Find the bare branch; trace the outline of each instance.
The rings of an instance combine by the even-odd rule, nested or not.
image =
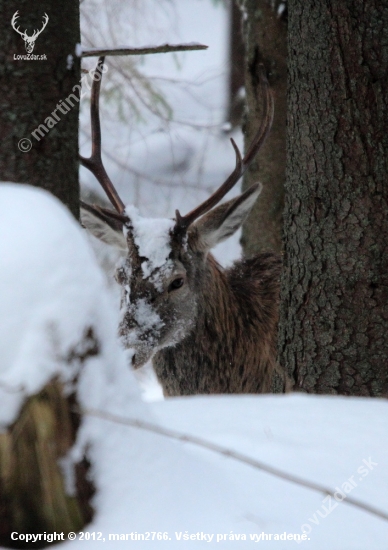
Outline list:
[[[174,45],[166,44],[158,46],[147,46],[138,48],[128,47],[124,47],[112,49],[109,48],[105,49],[92,48],[83,50],[81,56],[84,57],[112,56],[135,55],[153,54],[175,52],[183,51],[204,50],[208,48],[208,46],[197,43],[188,43],[186,44],[180,44]]]
[[[265,472],[276,477],[323,494],[331,496],[335,498],[335,490],[313,482],[308,481],[302,478],[273,467],[243,454],[210,442],[198,437],[185,434],[148,422],[141,420],[122,417],[118,415],[107,412],[94,409],[81,410],[81,414],[84,414],[100,418],[108,421],[155,433],[173,439],[193,444],[246,464],[254,468]],[[353,498],[347,495],[343,502],[356,507],[387,521],[388,521],[388,513],[368,504]]]

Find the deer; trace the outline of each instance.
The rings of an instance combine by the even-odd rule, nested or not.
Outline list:
[[[19,34],[20,34],[25,43],[25,47],[28,54],[32,53],[38,36],[42,33],[46,26],[48,22],[49,18],[45,12],[43,19],[43,27],[39,30],[34,30],[33,36],[28,36],[27,31],[22,32],[19,27],[16,27],[16,20],[19,18],[18,9],[13,16],[11,22],[13,29]]]
[[[90,158],[80,157],[81,164],[93,173],[104,190],[115,210],[81,202],[81,224],[100,240],[121,250],[123,259],[114,276],[121,287],[121,306],[118,332],[124,347],[133,349],[132,366],[136,370],[150,360],[165,396],[230,393],[263,393],[271,391],[274,373],[280,372],[276,362],[276,341],[279,301],[280,257],[273,253],[263,253],[236,262],[231,268],[223,269],[210,252],[214,246],[234,234],[244,221],[262,190],[262,183],[257,183],[235,198],[219,205],[221,200],[243,175],[262,146],[271,128],[274,111],[274,99],[262,66],[260,79],[264,103],[264,115],[257,132],[243,159],[235,141],[231,138],[236,157],[235,169],[220,187],[205,201],[185,215],[176,210],[174,219],[160,221],[155,228],[149,220],[141,218],[134,207],[124,205],[105,170],[101,156],[101,134],[99,114],[99,98],[104,57],[98,61],[91,93],[91,114],[92,152]]]

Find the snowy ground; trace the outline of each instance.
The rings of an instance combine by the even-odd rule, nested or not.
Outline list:
[[[152,404],[142,401],[138,385],[115,338],[117,312],[84,235],[62,206],[42,192],[1,185],[0,254],[0,425],[7,426],[15,417],[25,397],[35,392],[56,373],[69,382],[76,371],[65,371],[60,360],[76,343],[83,328],[92,324],[101,341],[101,357],[88,359],[80,376],[77,395],[84,409],[99,411],[100,416],[87,414],[68,465],[88,447],[97,492],[93,502],[96,512],[92,524],[86,527],[84,537],[64,544],[75,550],[95,546],[97,542],[112,550],[118,546],[142,548],[243,548],[250,545],[284,549],[299,546],[294,540],[274,540],[274,536],[301,535],[304,530],[309,540],[298,543],[311,550],[386,550],[388,546],[388,522],[345,503],[351,497],[388,513],[387,494],[388,443],[387,400],[304,396],[227,396],[172,399]],[[152,119],[139,128],[119,126],[117,120],[103,123],[103,139],[107,148],[121,159],[124,169],[108,159],[109,170],[125,201],[137,203],[144,215],[171,216],[176,206],[185,212],[206,196],[204,188],[216,186],[234,165],[228,138],[220,132],[225,104],[226,12],[206,0],[179,0],[179,8],[166,0],[154,5],[153,22],[147,36],[140,19],[133,22],[131,40],[119,40],[135,45],[167,41],[162,27],[173,19],[175,34],[167,36],[169,41],[200,41],[210,45],[209,52],[188,53],[181,57],[150,57],[143,63],[148,72],[166,79],[189,79],[191,70],[199,87],[178,87],[173,98],[174,116],[208,128],[204,129],[171,122],[165,125]],[[336,500],[278,478],[221,455],[128,426],[124,420],[136,418],[149,421],[214,442],[289,473],[338,491]],[[91,0],[85,0],[82,5],[96,21],[95,31],[96,46],[108,43],[108,29],[103,10],[90,10]],[[159,533],[168,540],[142,540],[136,535]],[[122,14],[113,30],[118,33],[130,20]],[[239,250],[229,239],[224,247],[232,258]],[[122,423],[101,417],[106,411],[124,419]],[[126,542],[111,539],[109,535],[129,536]],[[86,139],[81,136],[83,152],[88,155]],[[86,172],[81,176],[90,185],[94,185]],[[113,1],[106,11],[112,10],[119,5]],[[156,177],[161,185],[148,181]],[[226,260],[226,250],[219,255]]]

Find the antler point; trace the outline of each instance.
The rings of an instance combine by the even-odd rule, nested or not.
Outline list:
[[[238,166],[242,164],[242,158],[241,153],[236,143],[233,138],[230,138],[231,143],[234,149],[236,156],[236,166]]]

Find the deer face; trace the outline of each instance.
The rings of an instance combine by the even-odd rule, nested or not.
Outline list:
[[[134,276],[128,281],[128,270],[131,274],[131,269],[128,265],[124,268],[119,268],[117,272],[117,279],[122,286],[122,300],[121,305],[122,317],[119,327],[119,333],[126,348],[135,348],[136,352],[133,358],[133,366],[136,368],[141,366],[151,358],[158,350],[175,344],[182,340],[190,331],[193,327],[196,316],[197,304],[192,281],[182,262],[170,260],[172,264],[158,270],[153,280],[143,279],[143,275]]]
[[[31,53],[33,52],[36,40],[35,38],[26,36],[28,37],[24,38],[25,44],[25,46],[27,53]]]
[[[119,334],[126,348],[134,348],[136,352],[133,358],[133,366],[136,368],[141,366],[151,358],[158,350],[175,344],[182,340],[193,328],[197,309],[196,263],[192,251],[175,239],[171,227],[171,220],[158,220],[163,222],[162,233],[150,235],[148,244],[134,232],[127,234],[128,255],[116,271],[116,281],[121,285],[121,320],[119,326]]]
[[[178,231],[175,220],[150,220],[141,218],[133,207],[126,208],[130,220],[121,229],[113,227],[93,212],[93,207],[81,210],[82,223],[97,237],[107,243],[120,248],[125,256],[116,272],[116,280],[121,287],[121,318],[119,326],[119,334],[126,348],[134,348],[133,365],[137,369],[150,359],[158,350],[172,346],[183,340],[195,327],[198,307],[201,297],[208,253],[210,249],[233,234],[239,227],[249,212],[261,190],[261,185],[252,187],[242,195],[213,209],[201,218],[186,231]]]

